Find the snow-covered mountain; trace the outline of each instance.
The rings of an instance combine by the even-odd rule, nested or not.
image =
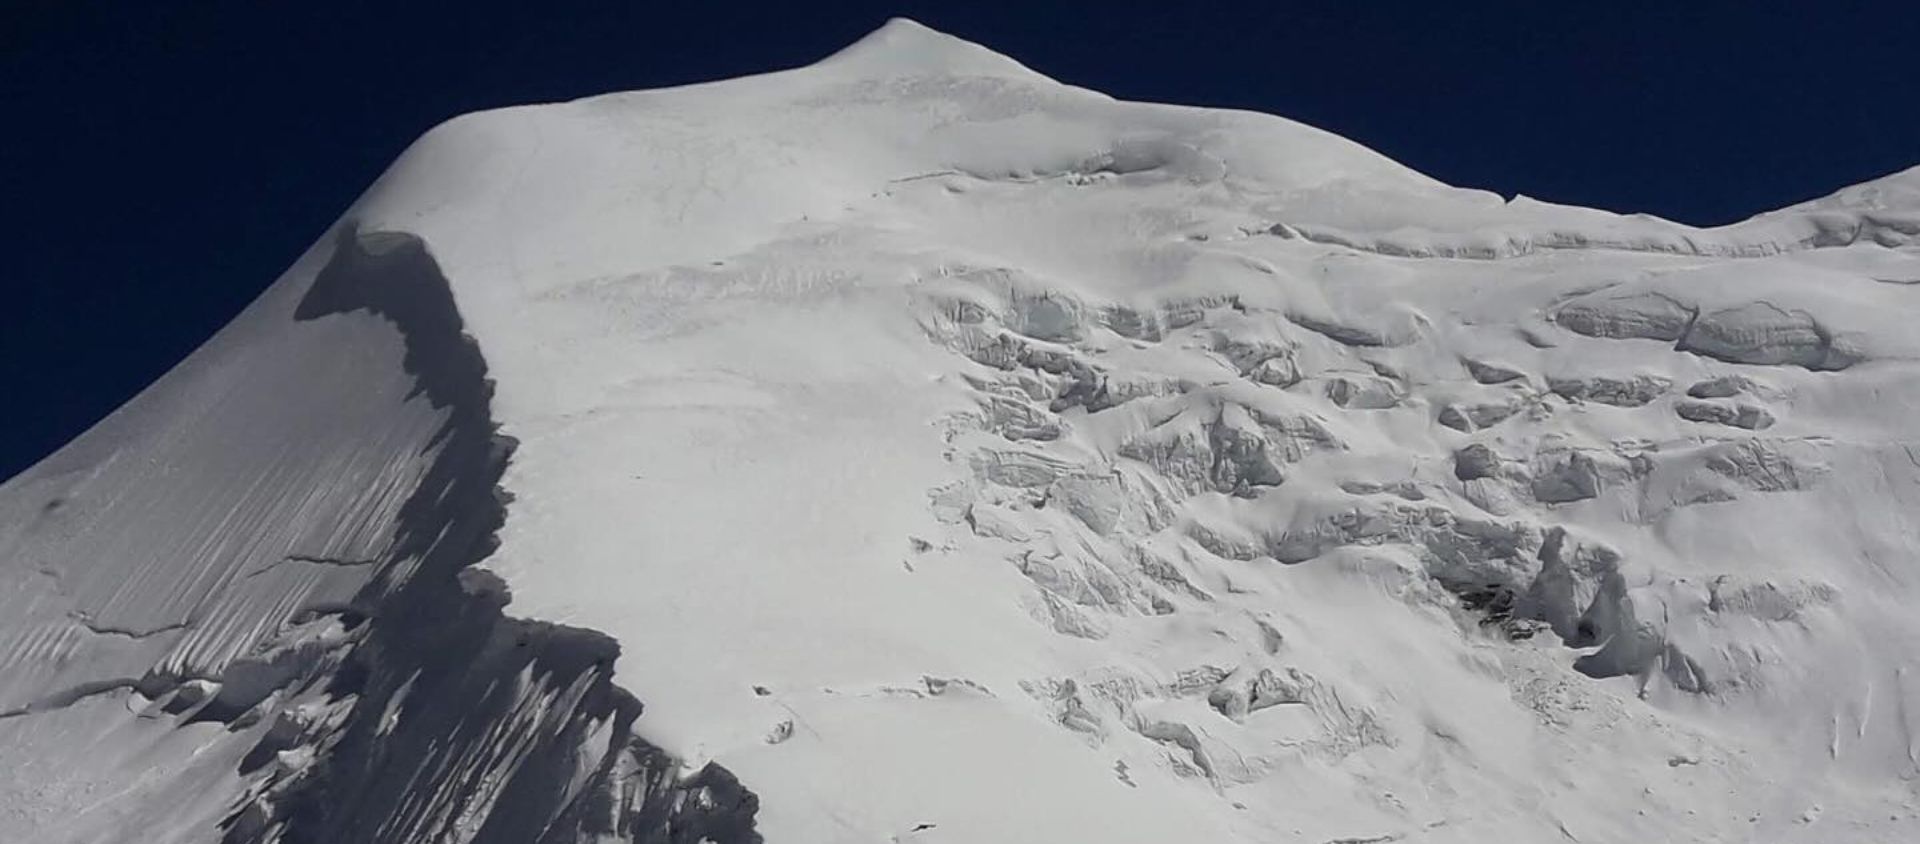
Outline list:
[[[1448,187],[1336,136],[1265,114],[1125,102],[1056,82],[986,49],[899,20],[816,66],[744,79],[466,115],[426,134],[261,298],[176,370],[0,494],[0,840],[47,842],[1261,842],[1906,842],[1920,830],[1920,168],[1716,230]]]

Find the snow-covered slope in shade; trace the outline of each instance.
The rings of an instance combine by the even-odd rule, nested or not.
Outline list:
[[[271,291],[190,361],[73,445],[0,489],[0,753],[0,837],[109,842],[141,822],[160,840],[976,842],[1359,841],[1905,841],[1920,836],[1920,614],[1920,333],[1920,169],[1715,230],[1447,187],[1336,136],[1266,115],[1118,101],[1055,82],[989,51],[899,20],[816,66],[746,79],[468,115],[426,134]]]

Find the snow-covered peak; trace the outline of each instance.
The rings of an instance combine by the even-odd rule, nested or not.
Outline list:
[[[1451,211],[1499,209],[1491,195],[1452,190],[1345,139],[1275,116],[1120,101],[1047,79],[985,49],[901,19],[824,61],[797,70],[671,89],[607,95],[569,103],[507,109],[460,117],[431,131],[409,150],[349,214],[371,226],[431,230],[450,260],[517,265],[526,284],[563,283],[658,266],[709,262],[800,223],[835,219],[912,180],[954,176],[1007,185],[1120,176],[1210,183],[1245,192],[1262,214],[1246,223],[1321,221],[1363,231],[1445,219]]]
[[[516,496],[493,567],[514,586],[517,611],[603,629],[631,644],[620,666],[648,700],[651,735],[675,752],[724,764],[761,793],[764,824],[793,840],[834,840],[828,804],[859,815],[859,835],[904,835],[925,821],[957,840],[1268,840],[1298,828],[1312,841],[1427,830],[1548,837],[1560,822],[1605,841],[1647,838],[1685,813],[1630,818],[1642,765],[1710,756],[1715,775],[1672,785],[1671,802],[1716,801],[1701,836],[1719,835],[1735,806],[1714,790],[1763,780],[1764,801],[1880,801],[1768,780],[1756,758],[1794,758],[1807,744],[1769,738],[1791,724],[1853,711],[1754,694],[1679,723],[1731,689],[1861,683],[1892,669],[1883,660],[1846,657],[1852,632],[1809,645],[1781,627],[1859,591],[1865,628],[1895,623],[1867,593],[1868,569],[1795,570],[1791,561],[1819,555],[1855,488],[1815,484],[1827,467],[1877,461],[1907,409],[1863,398],[1911,377],[1920,344],[1901,329],[1914,209],[1781,212],[1718,230],[1448,187],[1345,139],[1276,116],[1115,100],[1024,72],[972,46],[901,23],[836,58],[782,74],[484,115],[426,138],[389,177],[454,185],[451,202],[413,184],[382,188],[361,210],[369,226],[412,230],[433,244],[500,386],[495,406],[522,446],[505,481]],[[1829,765],[1835,784],[1900,770],[1874,720]],[[1786,606],[1762,623],[1694,613],[1716,601]],[[1477,823],[1449,819],[1446,793],[1485,793]],[[1857,454],[1824,457],[1816,441],[1838,429],[1860,438]],[[1521,782],[1566,782],[1553,814]],[[1704,732],[1737,721],[1742,739],[1720,748]],[[1518,619],[1519,644],[1478,632]]]
[[[1048,78],[989,48],[938,31],[905,17],[894,17],[871,33],[822,61],[821,66],[870,78],[910,76],[997,77],[1032,82],[1052,82]]]
[[[1217,186],[1239,214],[1231,225],[1388,254],[1498,258],[1575,245],[1641,251],[1762,256],[1830,240],[1871,207],[1898,217],[1867,222],[1866,229],[1904,231],[1902,199],[1873,200],[1902,177],[1734,225],[1705,231],[1643,215],[1617,214],[1449,187],[1343,138],[1280,117],[1244,112],[1125,102],[1048,79],[993,51],[898,18],[832,57],[803,68],[740,79],[469,115],[440,126],[411,148],[352,213],[373,225],[429,230],[451,259],[519,266],[522,283],[542,285],[715,260],[800,223],[836,219],[911,180],[952,176],[1001,185],[1118,176]]]
[[[674,835],[722,842],[1051,842],[1908,841],[1920,830],[1915,512],[1920,512],[1920,339],[1909,328],[1920,287],[1920,214],[1911,171],[1715,230],[1451,187],[1329,133],[1272,115],[1120,101],[1042,77],[985,49],[899,20],[824,62],[756,77],[471,114],[426,134],[257,304],[141,399],[0,493],[0,759],[0,839],[88,841],[161,822],[181,840],[316,840],[566,842]]]

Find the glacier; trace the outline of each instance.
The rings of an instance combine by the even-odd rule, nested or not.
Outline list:
[[[1920,349],[1920,167],[1712,230],[1447,186],[1336,136],[1268,114],[1128,102],[1054,81],[987,49],[899,19],[817,65],[762,76],[464,115],[423,136],[245,312],[147,391],[0,491],[0,840],[60,842],[1300,842],[1657,841],[1902,842],[1920,833]]]

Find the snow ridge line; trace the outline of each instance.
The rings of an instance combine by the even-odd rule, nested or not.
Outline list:
[[[1620,238],[1556,229],[1504,236],[1496,232],[1437,233],[1422,243],[1359,235],[1328,228],[1277,222],[1264,228],[1241,228],[1243,236],[1265,235],[1345,248],[1391,258],[1507,261],[1555,251],[1598,251],[1661,254],[1706,258],[1765,258],[1786,254],[1851,246],[1865,241],[1891,247],[1904,246],[1920,235],[1920,221],[1863,214],[1854,216],[1808,214],[1797,221],[1813,230],[1790,242],[1742,237],[1738,229],[1753,224],[1740,222],[1724,232],[1726,240],[1699,237],[1676,231],[1666,240]]]
[[[393,322],[406,339],[405,366],[429,401],[449,410],[430,470],[401,510],[394,548],[347,612],[337,617],[347,636],[318,655],[295,641],[254,664],[304,663],[310,666],[240,767],[254,782],[222,824],[226,844],[360,841],[399,844],[445,840],[555,844],[607,841],[757,844],[757,798],[724,769],[710,764],[694,772],[632,730],[643,707],[611,679],[619,643],[595,631],[511,618],[503,610],[511,598],[500,579],[473,566],[494,552],[509,496],[498,484],[516,443],[498,432],[489,412],[492,387],[476,342],[466,334],[446,280],[421,239],[401,232],[358,233],[350,224],[294,315],[303,321],[366,309]],[[195,721],[249,717],[216,701],[189,715]],[[227,678],[221,697],[233,695],[244,678]],[[267,670],[267,683],[287,683],[284,672]],[[313,560],[341,566],[361,561]]]

